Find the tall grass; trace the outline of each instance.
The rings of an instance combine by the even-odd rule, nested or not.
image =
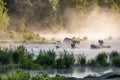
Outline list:
[[[70,68],[76,64],[75,60],[80,65],[78,66],[83,66],[98,67],[102,67],[111,66],[120,67],[120,57],[119,53],[115,51],[111,52],[110,57],[110,62],[106,61],[108,60],[108,54],[107,56],[105,52],[99,54],[94,58],[90,60],[88,60],[87,61],[86,56],[82,55],[78,55],[78,56],[79,57],[75,58],[73,53],[68,53],[70,52],[65,51],[61,53],[60,52],[58,56],[57,56],[55,51],[53,50],[43,51],[45,50],[40,50],[39,55],[35,58],[33,57],[35,57],[33,53],[28,52],[25,46],[21,45],[17,47],[17,48],[13,50],[12,48],[8,49],[0,49],[0,72],[5,72],[12,69],[16,68],[27,69],[31,70],[32,69],[50,68]]]
[[[101,53],[99,53],[95,58],[95,59],[88,60],[88,61],[87,65],[93,67],[97,66],[98,67],[102,67],[100,66],[106,67],[104,66],[109,66],[109,63],[107,61],[108,58],[105,52]]]
[[[58,56],[60,57],[56,59],[55,67],[60,68],[69,68],[74,65],[75,61],[74,55],[72,54],[70,54],[66,51],[65,51]]]
[[[80,54],[78,56],[77,63],[81,66],[85,66],[87,61],[85,56]]]

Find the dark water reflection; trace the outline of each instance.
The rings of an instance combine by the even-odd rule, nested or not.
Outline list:
[[[120,72],[120,68],[115,68],[101,67],[94,68],[86,67],[73,67],[75,68],[65,69],[46,69],[34,71],[30,71],[31,74],[41,74],[46,73],[50,75],[51,76],[55,76],[57,74],[69,77],[73,77],[82,78],[88,75],[95,75],[99,76],[106,73],[111,72]]]

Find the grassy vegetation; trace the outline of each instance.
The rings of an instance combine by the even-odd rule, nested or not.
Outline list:
[[[37,59],[35,61],[37,64],[45,66],[53,66],[55,62],[56,55],[54,51],[55,50],[50,50],[46,52],[47,51],[42,51],[42,49],[37,57]]]
[[[70,54],[66,51],[64,51],[64,53],[60,54],[59,58],[56,59],[55,66],[57,68],[69,68],[73,66],[75,62],[75,59],[73,54]]]
[[[108,58],[108,57],[104,52],[99,54],[98,54],[95,59],[92,59],[88,61],[87,65],[92,67],[96,67],[94,66],[99,67],[104,67],[109,66],[109,64],[107,60]]]
[[[67,80],[67,78],[61,76],[49,77],[49,76],[44,74],[42,75],[37,75],[31,76],[28,72],[21,70],[17,70],[16,73],[4,76],[2,75],[0,75],[0,80]]]
[[[110,57],[110,62],[107,61],[108,57],[105,53],[101,53],[97,55],[94,59],[88,60],[85,59],[87,58],[83,55],[79,55],[76,59],[72,53],[71,54],[66,51],[65,51],[61,53],[60,52],[58,56],[57,56],[55,51],[54,50],[50,50],[46,51],[42,50],[40,51],[38,56],[35,58],[34,54],[27,51],[26,47],[25,47],[22,45],[19,46],[15,49],[0,49],[0,72],[6,72],[13,69],[20,68],[20,69],[35,70],[45,68],[70,68],[76,64],[76,60],[78,65],[79,63],[79,66],[83,66],[98,67],[104,67],[109,66],[120,67],[120,57],[119,53],[113,52],[111,52]],[[118,54],[117,55],[117,56],[114,55]]]
[[[5,73],[11,70],[15,70],[15,73],[6,75],[3,76],[3,75],[0,76],[0,80],[67,80],[69,79],[58,75],[57,75],[54,77],[50,77],[46,74],[40,75],[29,76],[31,75],[27,72],[23,71],[24,69],[31,70],[36,70],[44,68],[70,68],[76,64],[75,60],[76,60],[73,54],[71,54],[66,51],[63,52],[58,55],[60,56],[57,56],[54,50],[50,50],[46,51],[42,50],[40,51],[38,56],[35,58],[34,54],[27,51],[26,46],[25,48],[22,44],[15,49],[0,49],[0,73]],[[79,64],[79,66],[83,66],[98,67],[104,67],[109,66],[120,67],[120,57],[119,53],[114,51],[115,52],[111,52],[110,57],[110,62],[107,62],[107,60],[108,56],[104,53],[102,53],[98,54],[95,58],[90,60],[86,60],[86,57],[83,55],[79,55],[77,59],[77,64]],[[89,75],[85,78],[94,78],[97,76],[93,76]]]
[[[5,4],[7,5],[3,5],[7,10],[0,10],[1,14],[4,11],[4,15],[3,18],[1,17],[0,21],[5,23],[3,26],[6,24],[12,27],[12,28],[14,27],[22,31],[24,31],[25,26],[26,24],[28,28],[34,28],[38,29],[38,25],[42,26],[42,28],[50,27],[54,29],[58,28],[58,31],[63,28],[67,26],[64,25],[66,22],[67,21],[63,19],[67,19],[64,13],[65,10],[66,12],[66,9],[71,8],[77,10],[78,14],[80,14],[80,16],[87,15],[91,12],[91,10],[98,8],[98,7],[108,9],[113,10],[113,13],[119,13],[120,11],[120,5],[119,7],[120,1],[118,0],[46,0],[48,1],[40,0],[17,0],[17,3],[16,0],[11,0],[13,1],[7,0],[0,0],[0,2]],[[9,17],[11,22],[9,24],[7,16],[8,17]],[[81,17],[80,19],[82,20],[83,18]],[[7,14],[9,14],[9,15],[5,15]],[[37,24],[36,25],[36,26],[33,25]],[[39,31],[41,29],[40,27]],[[44,6],[42,5],[45,4]],[[12,25],[14,24],[15,26]],[[19,28],[18,26],[19,24]]]
[[[116,51],[112,51],[110,55],[110,64],[116,67],[120,67],[120,53]]]
[[[80,66],[85,66],[87,61],[86,62],[86,57],[83,55],[79,55],[78,57],[78,61],[77,61]]]
[[[112,61],[112,65],[116,67],[120,67],[120,56],[113,58]]]
[[[95,61],[96,61],[98,67],[99,66],[108,66],[110,64],[107,62],[107,58],[108,58],[106,54],[104,52],[99,54],[98,54]]]
[[[32,70],[44,68],[68,68],[72,67],[73,64],[74,66],[75,58],[74,60],[74,56],[73,54],[69,54],[65,51],[63,52],[61,57],[57,58],[55,57],[57,57],[55,52],[54,50],[50,50],[46,51],[42,50],[40,51],[38,56],[35,58],[34,54],[27,51],[26,47],[25,47],[22,45],[21,45],[16,48],[18,49],[13,50],[12,48],[10,49],[0,49],[0,72],[4,72],[8,71],[12,69],[18,68]]]
[[[57,74],[55,75],[57,76],[51,77],[46,74],[42,74],[32,75],[31,76],[29,72],[19,69],[15,72],[16,73],[5,75],[0,75],[0,80],[77,80],[79,79],[77,79],[73,77],[67,77],[61,76]],[[90,80],[95,79],[93,80],[101,79],[102,76],[90,75],[87,76],[82,79],[79,80],[85,80],[87,79],[85,78],[89,78],[86,80],[90,79]],[[114,74],[112,75],[111,75],[104,79],[106,79],[119,78],[120,76],[119,74]]]
[[[120,67],[120,53],[116,51],[112,51],[109,55],[110,57],[109,58],[109,62],[107,61],[108,59],[108,55],[107,57],[106,53],[101,53],[97,55],[95,59],[92,59],[88,61],[87,65],[93,67],[99,66],[97,67],[101,66],[102,67],[111,66],[116,67]]]
[[[44,38],[39,36],[40,35],[35,35],[34,33],[30,31],[22,32],[18,32],[11,30],[12,31],[4,30],[2,31],[0,31],[0,42],[19,42],[32,43],[47,43],[51,42],[49,41],[48,40]]]

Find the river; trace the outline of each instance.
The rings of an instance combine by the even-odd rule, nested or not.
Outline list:
[[[41,49],[44,50],[54,49],[56,52],[56,54],[60,54],[59,53],[64,51],[65,50],[69,52],[69,53],[73,53],[74,55],[81,54],[85,55],[87,59],[89,59],[93,58],[101,52],[106,52],[108,54],[112,51],[116,51],[120,52],[120,42],[119,40],[115,40],[113,41],[106,41],[104,45],[110,45],[111,47],[112,48],[107,48],[95,49],[91,49],[90,46],[92,43],[99,45],[97,44],[99,43],[91,41],[87,42],[81,42],[80,44],[76,44],[76,48],[74,49],[71,48],[70,44],[65,43],[53,44],[40,44],[24,43],[0,43],[1,48],[9,48],[11,45],[14,49],[15,48],[20,45],[24,45],[27,49],[29,52],[33,52],[35,56],[36,54],[36,57],[39,53],[39,52]],[[65,76],[73,77],[82,78],[90,74],[93,75],[100,75],[104,73],[111,72],[120,72],[120,68],[97,68],[81,67],[72,67],[74,68],[66,69],[50,69],[40,70],[34,71],[30,71],[31,74],[36,74],[47,73],[51,76],[53,76],[57,74],[59,74]],[[58,46],[61,48],[56,49],[56,46]]]

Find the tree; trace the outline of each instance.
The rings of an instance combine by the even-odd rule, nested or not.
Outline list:
[[[59,2],[59,0],[49,0],[49,2],[51,5],[54,11],[57,11],[57,6]]]
[[[5,3],[1,0],[0,1],[0,31],[2,29],[6,29],[9,24],[9,18],[7,14],[7,9],[5,7]]]

